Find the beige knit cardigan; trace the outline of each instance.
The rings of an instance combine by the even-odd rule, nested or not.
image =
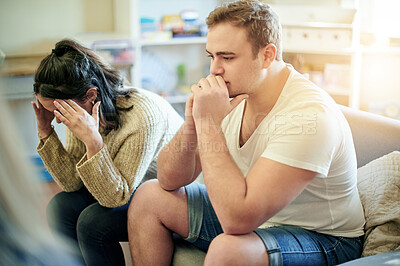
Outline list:
[[[121,111],[122,125],[119,129],[113,130],[107,135],[102,134],[104,146],[98,153],[88,160],[86,155],[85,146],[67,127],[65,148],[54,131],[43,144],[40,140],[37,150],[45,166],[56,182],[63,190],[69,192],[76,191],[85,186],[101,205],[110,208],[124,205],[128,202],[133,192],[138,185],[145,181],[156,177],[156,163],[157,157],[162,147],[168,143],[180,127],[183,121],[177,112],[173,109],[169,103],[159,96],[146,90],[139,89],[129,97],[122,97],[116,101],[118,107],[126,108],[134,105],[130,111]]]

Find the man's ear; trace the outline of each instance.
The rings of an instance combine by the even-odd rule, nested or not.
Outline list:
[[[97,88],[93,87],[92,87],[88,89],[86,93],[87,100],[93,103],[97,97],[98,91],[97,93]]]
[[[277,49],[275,45],[271,43],[270,43],[265,46],[266,47],[261,48],[261,50],[263,58],[263,68],[268,68],[272,63],[275,60],[276,56]]]

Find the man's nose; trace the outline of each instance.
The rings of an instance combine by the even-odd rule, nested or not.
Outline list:
[[[210,74],[215,75],[222,75],[224,73],[224,69],[221,64],[219,60],[217,59],[213,59],[215,60],[211,61],[210,68]]]

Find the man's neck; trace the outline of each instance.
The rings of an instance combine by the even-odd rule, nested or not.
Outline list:
[[[246,109],[250,109],[249,111],[254,114],[266,113],[266,114],[270,112],[280,96],[288,78],[291,70],[285,62],[281,60],[282,61],[274,61],[271,65],[266,71],[265,79],[262,86],[253,94],[251,94],[247,100],[247,104]]]
[[[239,141],[239,145],[243,146],[254,132],[258,126],[269,113],[276,103],[285,85],[291,71],[290,67],[282,61],[274,61],[273,65],[268,68],[265,79],[263,83],[264,85],[258,89],[255,93],[250,94],[246,100],[241,127]]]

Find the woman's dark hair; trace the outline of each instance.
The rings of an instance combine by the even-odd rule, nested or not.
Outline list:
[[[123,84],[123,79],[118,71],[102,61],[93,51],[70,39],[64,39],[56,43],[55,47],[50,55],[46,56],[41,62],[36,72],[34,80],[34,93],[39,94],[43,97],[55,99],[73,99],[81,103],[85,102],[87,96],[86,94],[88,89],[94,87],[97,89],[97,97],[95,102],[101,101],[99,116],[103,131],[107,135],[112,129],[118,129],[121,125],[121,120],[119,114],[119,110],[130,110],[132,106],[126,109],[116,107],[116,98],[123,96],[129,97],[132,90],[125,90],[122,88]]]

